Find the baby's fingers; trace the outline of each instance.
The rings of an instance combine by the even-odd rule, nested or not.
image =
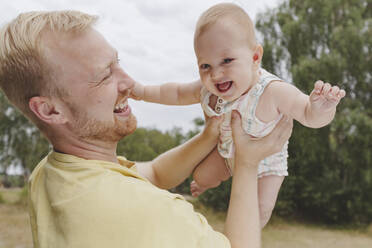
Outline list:
[[[338,92],[337,97],[339,97],[340,99],[344,97],[345,97],[346,93],[345,90],[342,89]]]
[[[322,90],[321,94],[326,97],[328,96],[332,88],[330,84],[329,83],[325,83],[322,89]]]
[[[324,82],[320,80],[319,80],[317,81],[316,81],[314,85],[314,89],[315,93],[320,94],[324,85]]]
[[[338,101],[346,95],[346,92],[343,90],[342,89],[340,90],[338,86],[333,86],[329,92],[327,96],[327,98]]]
[[[330,97],[337,96],[340,90],[338,86],[333,86],[329,92],[329,95]]]

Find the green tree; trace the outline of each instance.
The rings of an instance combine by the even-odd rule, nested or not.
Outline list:
[[[371,2],[366,0],[335,0],[331,1],[311,0],[286,0],[278,8],[270,10],[258,16],[256,26],[262,35],[264,48],[263,67],[294,83],[300,89],[307,93],[312,90],[314,82],[319,79],[337,84],[347,91],[347,96],[339,106],[335,119],[330,125],[320,129],[307,129],[296,123],[290,144],[289,173],[291,174],[285,181],[277,206],[278,212],[282,214],[300,214],[312,220],[316,219],[330,223],[369,223],[372,219],[372,157],[371,150],[372,130],[372,100],[371,96],[372,88],[371,78],[372,10]]]
[[[121,154],[130,160],[137,161],[149,161],[153,159],[162,153],[184,142],[184,137],[180,128],[174,128],[173,130],[165,132],[164,133],[156,129],[137,128],[135,132],[127,137],[121,140],[118,145],[118,154]]]
[[[48,153],[49,147],[47,140],[42,136],[38,129],[13,107],[8,102],[4,95],[0,93],[0,131],[1,135],[0,144],[1,153],[0,160],[0,170],[6,175],[7,168],[11,165],[20,165],[24,172],[25,179],[27,179],[29,174],[41,159]]]

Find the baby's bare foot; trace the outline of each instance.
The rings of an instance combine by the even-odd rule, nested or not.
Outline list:
[[[207,188],[204,188],[199,185],[193,180],[190,184],[190,190],[193,197],[197,197],[203,193],[206,189]]]

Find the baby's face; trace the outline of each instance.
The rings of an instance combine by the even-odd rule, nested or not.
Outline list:
[[[222,98],[227,101],[235,100],[245,93],[254,85],[257,80],[257,74],[258,66],[253,62],[254,52],[249,46],[246,37],[235,24],[226,20],[223,22],[218,22],[210,27],[196,39],[195,50],[198,62],[200,77],[203,84],[210,92]]]

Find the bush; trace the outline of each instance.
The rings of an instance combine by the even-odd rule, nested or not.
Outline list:
[[[200,202],[201,202],[207,206],[211,207],[216,210],[221,210],[226,211],[228,208],[230,196],[231,188],[231,181],[232,183],[231,177],[230,179],[224,182],[223,182],[217,187],[206,191],[201,195],[199,197]]]

